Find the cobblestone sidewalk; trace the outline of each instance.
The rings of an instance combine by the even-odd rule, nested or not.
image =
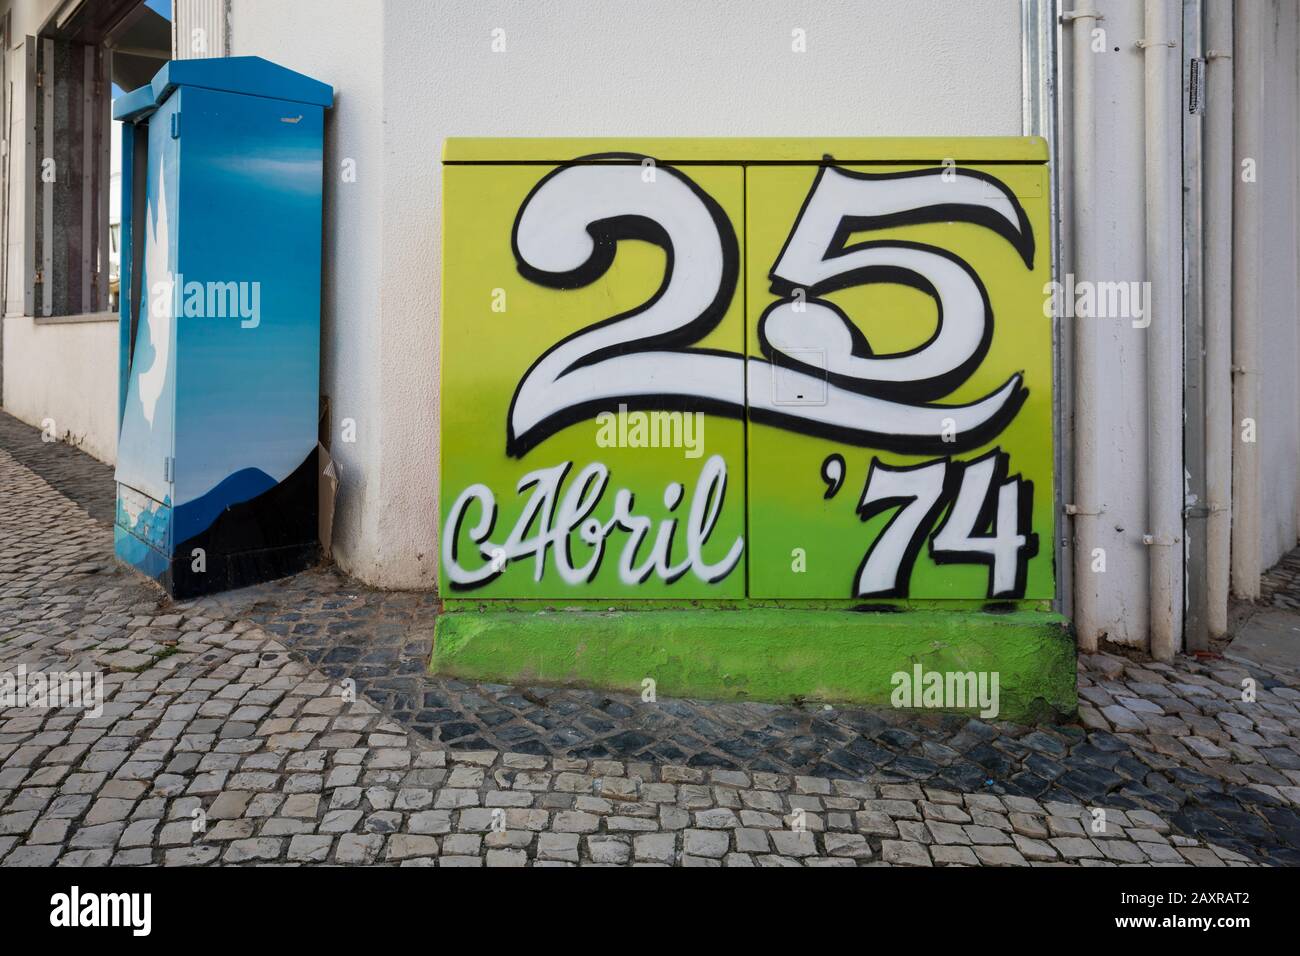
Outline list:
[[[111,473],[79,452],[27,449],[22,457],[0,453],[0,672],[106,670],[104,712],[8,708],[0,712],[0,865],[292,862],[464,865],[678,864],[682,865],[1231,864],[1300,862],[1300,682],[1295,674],[1219,660],[1140,665],[1100,654],[1081,669],[1081,725],[1045,727],[849,710],[640,699],[582,691],[473,685],[424,677],[432,602],[425,596],[367,592],[328,569],[216,599],[174,606],[153,586],[113,565],[110,526],[90,516],[111,498]],[[0,449],[39,437],[0,415]],[[1241,680],[1256,680],[1256,701],[1242,702]]]
[[[1261,580],[1261,592],[1260,603],[1280,608],[1300,610],[1300,547],[1286,554],[1273,568],[1265,573]]]

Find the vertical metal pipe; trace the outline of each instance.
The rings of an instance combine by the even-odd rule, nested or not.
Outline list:
[[[38,191],[35,187],[37,159],[37,135],[39,128],[37,118],[37,92],[35,80],[39,66],[37,45],[40,41],[28,35],[25,39],[25,108],[23,116],[25,149],[23,173],[29,183],[22,191],[24,204],[23,208],[24,224],[23,244],[24,264],[24,298],[23,315],[35,316],[37,307],[35,278],[37,271],[36,246],[37,239],[36,220],[36,200]]]
[[[1208,496],[1206,489],[1204,324],[1203,287],[1203,159],[1204,119],[1203,72],[1204,60],[1202,0],[1181,0],[1181,11],[1175,6],[1175,19],[1181,12],[1183,99],[1181,111],[1182,153],[1182,232],[1183,290],[1183,460],[1185,464],[1184,557],[1185,617],[1183,627],[1183,645],[1189,652],[1209,648],[1206,587]]]
[[[1203,131],[1204,219],[1203,287],[1205,395],[1205,435],[1207,523],[1206,598],[1208,632],[1212,638],[1227,634],[1231,525],[1233,411],[1232,406],[1232,278],[1233,186],[1236,176],[1233,154],[1233,25],[1231,0],[1207,0],[1205,9],[1206,109]]]
[[[1057,96],[1059,89],[1059,0],[1022,0],[1022,69],[1023,133],[1027,136],[1041,136],[1047,141],[1049,159],[1048,170],[1050,225],[1049,245],[1052,281],[1060,282],[1062,252],[1060,183],[1062,160],[1059,144]],[[1062,317],[1058,315],[1052,319],[1053,358],[1053,425],[1055,433],[1053,494],[1055,516],[1053,543],[1057,573],[1055,608],[1069,618],[1073,612],[1073,565],[1068,523],[1061,505],[1066,501],[1072,475],[1072,437],[1068,413],[1073,349],[1066,335]]]
[[[1234,120],[1232,324],[1233,328],[1234,404],[1232,472],[1231,585],[1233,593],[1250,601],[1258,597],[1261,573],[1259,443],[1243,440],[1249,429],[1258,427],[1259,404],[1260,218],[1260,190],[1244,164],[1257,162],[1260,154],[1263,97],[1261,52],[1264,4],[1258,0],[1237,0],[1234,33]]]
[[[54,312],[53,294],[54,228],[54,186],[41,179],[42,217],[41,314],[50,317]],[[42,39],[42,60],[40,68],[43,73],[42,120],[43,141],[40,162],[52,162],[54,155],[54,139],[56,123],[54,94],[56,70],[53,39]],[[41,171],[37,169],[33,174],[39,176]]]
[[[91,312],[96,310],[92,302],[92,274],[96,267],[94,234],[97,201],[95,185],[96,157],[94,133],[95,123],[95,69],[97,48],[87,44],[82,50],[82,93],[81,116],[82,125],[81,242],[81,278],[78,302],[69,309],[74,312]],[[68,289],[70,300],[73,290]],[[105,191],[101,186],[100,193]]]
[[[1100,518],[1100,487],[1099,424],[1095,398],[1100,392],[1098,362],[1098,322],[1074,319],[1074,482],[1073,497],[1075,605],[1074,618],[1080,650],[1096,652],[1100,634],[1096,577],[1091,567],[1100,538],[1095,529]],[[1072,184],[1073,272],[1083,277],[1095,275],[1100,255],[1100,217],[1097,213],[1095,85],[1095,55],[1091,48],[1091,32],[1099,15],[1093,0],[1081,0],[1067,17],[1073,28]]]
[[[1168,0],[1146,0],[1143,48],[1145,73],[1145,155],[1146,269],[1151,292],[1147,304],[1148,325],[1146,340],[1148,411],[1148,528],[1150,612],[1149,626],[1150,652],[1157,660],[1168,660],[1178,651],[1181,641],[1183,610],[1182,579],[1183,536],[1182,532],[1183,480],[1182,439],[1182,325],[1176,253],[1182,245],[1174,242],[1178,204],[1172,199],[1172,188],[1182,178],[1171,175],[1176,164],[1171,162],[1171,50],[1171,31]]]

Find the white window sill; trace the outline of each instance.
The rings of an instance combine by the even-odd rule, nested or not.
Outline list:
[[[97,312],[63,316],[37,316],[33,317],[34,324],[39,326],[104,322],[118,322],[119,318],[118,313],[114,311]]]

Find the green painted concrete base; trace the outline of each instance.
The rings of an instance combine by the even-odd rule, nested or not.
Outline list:
[[[973,672],[997,676],[999,705],[996,718],[1030,722],[1057,719],[1077,711],[1075,643],[1067,620],[1056,613],[1022,610],[1000,613],[957,611],[856,612],[847,610],[750,608],[673,610],[451,611],[438,617],[431,668],[436,674],[488,681],[591,686],[640,694],[652,678],[657,696],[790,702],[797,699],[896,707],[900,701],[898,672],[915,679],[917,664],[925,672]],[[973,713],[978,707],[939,706],[935,709]]]

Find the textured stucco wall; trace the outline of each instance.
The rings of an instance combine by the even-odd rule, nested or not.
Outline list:
[[[51,419],[56,435],[105,462],[115,462],[117,431],[117,403],[118,327],[116,322],[38,324],[30,317],[11,315],[4,320],[4,353],[6,357],[3,403],[5,412],[40,428],[45,419]]]
[[[334,453],[344,468],[334,552],[342,565],[368,581],[388,586],[433,587],[436,580],[438,447],[437,424],[440,237],[440,150],[450,135],[1019,135],[1021,131],[1019,4],[1005,0],[953,3],[940,0],[734,0],[706,5],[688,0],[650,0],[618,6],[571,0],[532,3],[399,0],[231,0],[232,54],[259,54],[334,84],[339,97],[327,132],[328,168],[346,156],[358,157],[357,184],[327,183],[324,392],[331,398],[335,424]],[[357,444],[340,447],[336,424],[344,415],[357,419]],[[806,30],[807,53],[792,52],[792,30]],[[493,29],[505,31],[506,52],[492,52]]]

